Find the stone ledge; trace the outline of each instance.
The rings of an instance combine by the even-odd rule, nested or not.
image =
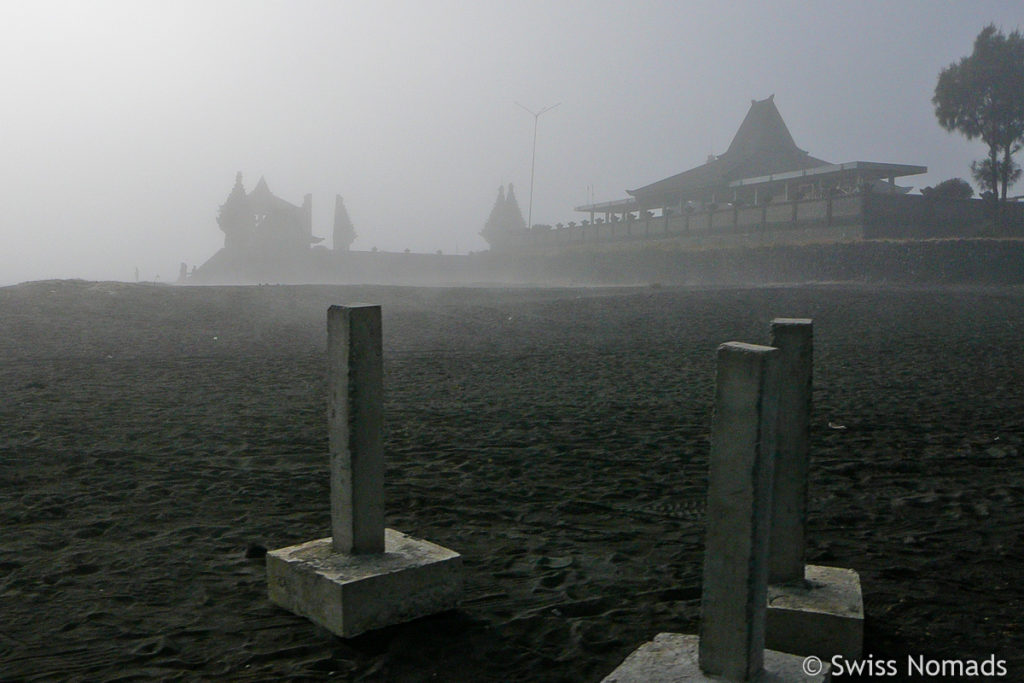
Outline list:
[[[826,661],[838,654],[849,660],[859,659],[862,653],[864,612],[859,574],[852,569],[806,565],[804,581],[791,584],[769,584],[766,620],[766,647],[799,655],[815,655]]]
[[[266,563],[270,601],[306,618],[344,638],[457,607],[462,592],[461,555],[446,548],[390,529],[385,529],[385,553],[360,555],[333,553],[329,537],[268,552]]]
[[[678,683],[691,681],[695,682],[722,683],[725,679],[704,674],[698,666],[699,636],[668,633],[662,633],[643,645],[627,657],[616,669],[603,679],[602,683]],[[802,668],[803,658],[770,650],[764,650],[764,670],[757,683],[817,683],[831,680],[827,662],[823,665],[825,670],[815,675],[806,675]]]

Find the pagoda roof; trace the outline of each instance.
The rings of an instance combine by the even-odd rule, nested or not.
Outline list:
[[[786,125],[776,107],[773,95],[763,100],[754,100],[726,152],[710,159],[704,164],[648,185],[627,192],[643,204],[657,202],[673,195],[678,196],[728,184],[739,179],[796,171],[830,164],[797,147]]]
[[[726,152],[716,157],[710,157],[706,163],[634,190],[626,190],[631,198],[574,207],[576,211],[586,212],[623,213],[637,210],[669,206],[691,199],[706,199],[709,189],[734,190],[741,187],[768,185],[803,179],[823,180],[854,175],[859,181],[870,182],[928,172],[925,166],[862,161],[835,164],[812,156],[797,146],[775,105],[773,95],[763,100],[754,100]],[[890,182],[896,192],[905,191],[910,188],[901,188]]]
[[[262,175],[253,190],[248,193],[247,197],[253,210],[260,212],[265,212],[269,210],[286,210],[297,211],[302,208],[285,200],[278,197],[271,192],[264,178]]]

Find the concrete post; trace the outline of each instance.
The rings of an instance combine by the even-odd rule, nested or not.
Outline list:
[[[379,305],[356,304],[349,306],[330,306],[328,313],[328,410],[332,536],[332,548],[335,553],[358,554],[384,553],[385,544],[383,488],[384,471],[382,437],[382,402],[383,386],[381,309]]]
[[[770,324],[770,345],[780,350],[780,379],[778,417],[773,485],[769,575],[769,584],[786,583],[802,580],[804,576],[804,565],[807,487],[809,455],[809,419],[811,404],[813,353],[813,325],[810,319],[776,318]]]
[[[809,448],[809,425],[811,405],[813,353],[813,321],[806,319],[774,319],[771,324],[771,342],[780,352],[779,408],[774,466],[766,643],[769,649],[805,656],[813,654],[825,661],[838,654],[849,660],[860,659],[863,643],[863,603],[859,577],[852,569],[807,565],[805,561]]]
[[[267,552],[266,563],[270,601],[308,619],[344,638],[456,607],[462,593],[461,556],[448,549],[383,526],[382,383],[382,342],[380,305],[356,304],[349,306],[331,306],[328,312],[328,411],[332,536]]]
[[[718,347],[716,389],[708,486],[707,525],[700,636],[663,633],[641,646],[604,679],[602,683],[636,683],[652,681],[805,681],[815,683],[832,679],[829,660],[839,649],[822,656],[819,669],[808,674],[807,663],[789,649],[763,648],[772,626],[766,626],[766,605],[768,594],[769,533],[776,433],[778,422],[781,353],[776,348],[731,342]],[[823,632],[829,640],[834,625],[827,618],[814,624],[814,631],[788,629],[787,634],[796,633],[806,639]]]
[[[720,346],[717,353],[716,391],[708,485],[707,534],[703,579],[701,630],[699,642],[699,668],[706,674],[738,681],[752,680],[763,669],[772,468],[777,417],[778,375],[778,349],[730,341]]]

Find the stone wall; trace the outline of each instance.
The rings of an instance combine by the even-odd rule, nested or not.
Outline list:
[[[734,233],[735,242],[728,242],[729,234],[705,234],[690,243],[669,239],[598,244],[590,248],[502,253],[488,252],[468,255],[407,254],[403,253],[313,250],[301,261],[271,264],[241,263],[215,257],[187,280],[188,284],[380,284],[430,286],[451,286],[519,284],[534,285],[728,285],[844,281],[933,284],[968,283],[1010,285],[1024,284],[1024,239],[847,240],[839,239],[851,226],[814,227],[796,225],[788,230],[797,234],[788,244],[776,240],[752,244],[747,233]],[[827,236],[833,231],[834,240],[814,241],[808,238]],[[808,239],[798,244],[800,234]]]
[[[1001,217],[996,221],[990,204],[981,200],[944,200],[912,195],[863,194],[819,199],[773,203],[766,206],[738,207],[727,205],[710,210],[664,216],[641,217],[630,220],[550,229],[535,229],[525,234],[521,241],[509,246],[511,251],[545,252],[553,248],[608,247],[641,241],[669,239],[703,248],[717,244],[726,245],[777,243],[803,243],[835,240],[976,237],[1024,237],[1024,204],[1012,203],[1001,207]]]
[[[902,238],[997,237],[1024,237],[1024,203],[1015,202],[999,206],[997,215],[990,203],[980,199],[957,200],[926,197],[919,195],[890,195],[874,194],[865,196],[863,222],[865,238]]]
[[[653,284],[702,286],[853,281],[869,283],[1024,285],[1024,239],[949,239],[945,240],[867,240],[724,247],[701,249],[673,247],[665,243],[644,245],[636,249],[564,251],[545,255],[522,256],[481,255],[503,263],[529,283],[579,285],[648,285]]]
[[[1024,204],[1006,205],[998,222],[993,219],[991,206],[982,200],[941,200],[918,196],[869,194],[745,207],[723,206],[715,210],[527,232],[524,241],[512,248],[471,255],[424,254],[381,252],[333,252],[322,248],[258,259],[225,249],[214,256],[187,281],[192,284],[252,283],[367,283],[413,285],[460,285],[488,283],[565,284],[634,284],[659,281],[675,283],[792,282],[855,279],[924,282],[1024,282]],[[965,257],[956,253],[962,248],[971,250]],[[1003,237],[1012,239],[949,239]]]
[[[776,203],[765,206],[743,207],[724,206],[708,211],[635,218],[631,220],[535,229],[525,233],[521,241],[498,252],[543,254],[564,249],[636,249],[647,243],[669,241],[699,249],[714,247],[756,246],[773,243],[798,244],[862,239],[863,235],[859,228],[862,199],[858,196],[831,199]]]
[[[612,246],[618,243],[667,239],[690,241],[702,247],[721,241],[728,244],[742,243],[761,244],[766,240],[793,241],[799,242],[841,239],[856,239],[862,236],[858,230],[834,231],[836,225],[852,225],[860,222],[861,196],[836,198],[774,203],[766,206],[721,206],[709,211],[635,218],[631,220],[531,230],[518,242],[501,251],[547,251],[553,248],[575,247]],[[747,234],[745,241],[738,236]]]

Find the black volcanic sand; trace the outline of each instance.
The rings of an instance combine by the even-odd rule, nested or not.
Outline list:
[[[1024,344],[1024,289],[891,289],[841,285],[747,289],[488,290],[363,287],[176,287],[59,281],[0,288],[0,680],[156,678],[263,680],[336,676],[343,680],[596,681],[659,631],[695,632],[698,626],[707,459],[715,347],[726,340],[765,341],[771,317],[813,317],[816,340],[808,560],[860,571],[866,607],[866,649],[876,657],[1005,658],[1011,680],[1024,678]],[[466,599],[456,610],[345,641],[268,603],[261,551],[329,535],[325,386],[326,306],[355,301],[385,305],[387,525],[460,551],[465,559]]]

